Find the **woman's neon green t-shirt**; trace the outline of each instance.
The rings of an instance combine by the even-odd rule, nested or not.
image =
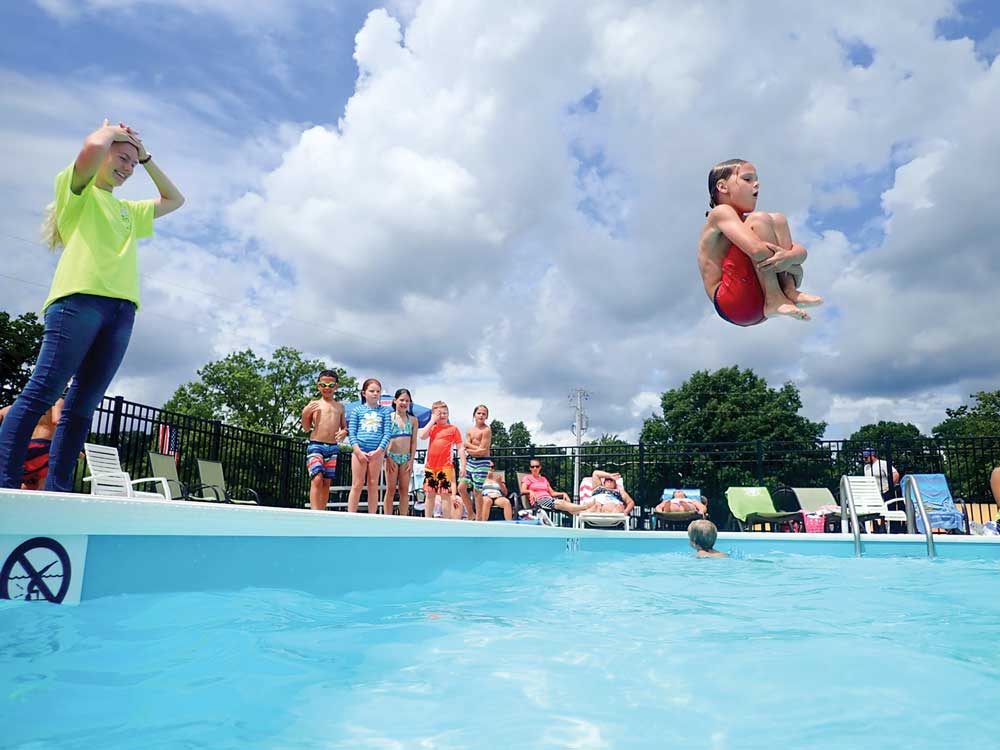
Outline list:
[[[44,308],[59,299],[75,293],[83,293],[128,300],[139,306],[139,284],[136,239],[153,236],[154,201],[150,200],[138,201],[119,200],[111,192],[97,188],[92,179],[78,196],[71,191],[73,164],[55,176],[55,205],[57,225],[64,246]]]

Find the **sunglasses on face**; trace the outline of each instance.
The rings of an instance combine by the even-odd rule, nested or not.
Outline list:
[[[330,388],[336,388],[337,384],[338,383],[331,383],[321,382],[317,384],[321,388],[327,389]]]
[[[530,465],[530,469],[534,470],[535,469],[539,469],[542,467],[539,465]]]

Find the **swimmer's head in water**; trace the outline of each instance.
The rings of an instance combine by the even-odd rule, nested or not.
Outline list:
[[[749,213],[755,209],[758,186],[756,170],[751,163],[743,159],[729,159],[713,166],[708,177],[709,204],[711,209],[721,204],[733,205],[740,213]]]
[[[688,531],[689,540],[693,548],[704,550],[712,550],[717,539],[717,529],[714,523],[706,519],[693,521],[689,524]]]

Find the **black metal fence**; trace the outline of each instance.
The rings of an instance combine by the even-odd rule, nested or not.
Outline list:
[[[709,500],[709,514],[720,526],[729,520],[724,491],[731,486],[767,486],[777,501],[782,487],[828,487],[836,498],[841,475],[862,475],[864,467],[863,450],[872,450],[901,476],[910,473],[945,473],[954,494],[975,505],[971,520],[983,522],[998,512],[989,487],[990,470],[1000,464],[1000,436],[972,438],[885,440],[878,443],[845,441],[712,443],[601,445],[575,447],[533,446],[493,449],[496,468],[506,471],[509,489],[516,483],[516,472],[527,472],[530,458],[540,458],[544,474],[555,488],[574,495],[574,463],[579,449],[579,477],[587,476],[595,469],[620,472],[638,507],[654,507],[666,487],[700,488]],[[256,432],[107,396],[96,412],[90,441],[117,446],[125,469],[134,477],[149,475],[148,450],[177,449],[179,474],[184,483],[197,483],[197,458],[221,461],[228,486],[255,489],[265,504],[301,508],[308,500],[309,482],[304,463],[305,439]],[[350,485],[350,460],[340,460],[334,485]]]

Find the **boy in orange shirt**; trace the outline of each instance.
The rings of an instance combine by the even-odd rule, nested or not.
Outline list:
[[[425,463],[425,476],[437,476],[439,472],[444,473],[450,487],[455,487],[455,470],[452,458],[452,446],[457,445],[463,473],[466,459],[463,437],[460,430],[449,422],[449,410],[444,401],[435,401],[432,405],[432,417],[426,426],[420,430],[419,439],[429,439]],[[433,502],[425,502],[425,517],[430,518],[433,514]],[[473,507],[467,507],[469,517],[474,518]]]

